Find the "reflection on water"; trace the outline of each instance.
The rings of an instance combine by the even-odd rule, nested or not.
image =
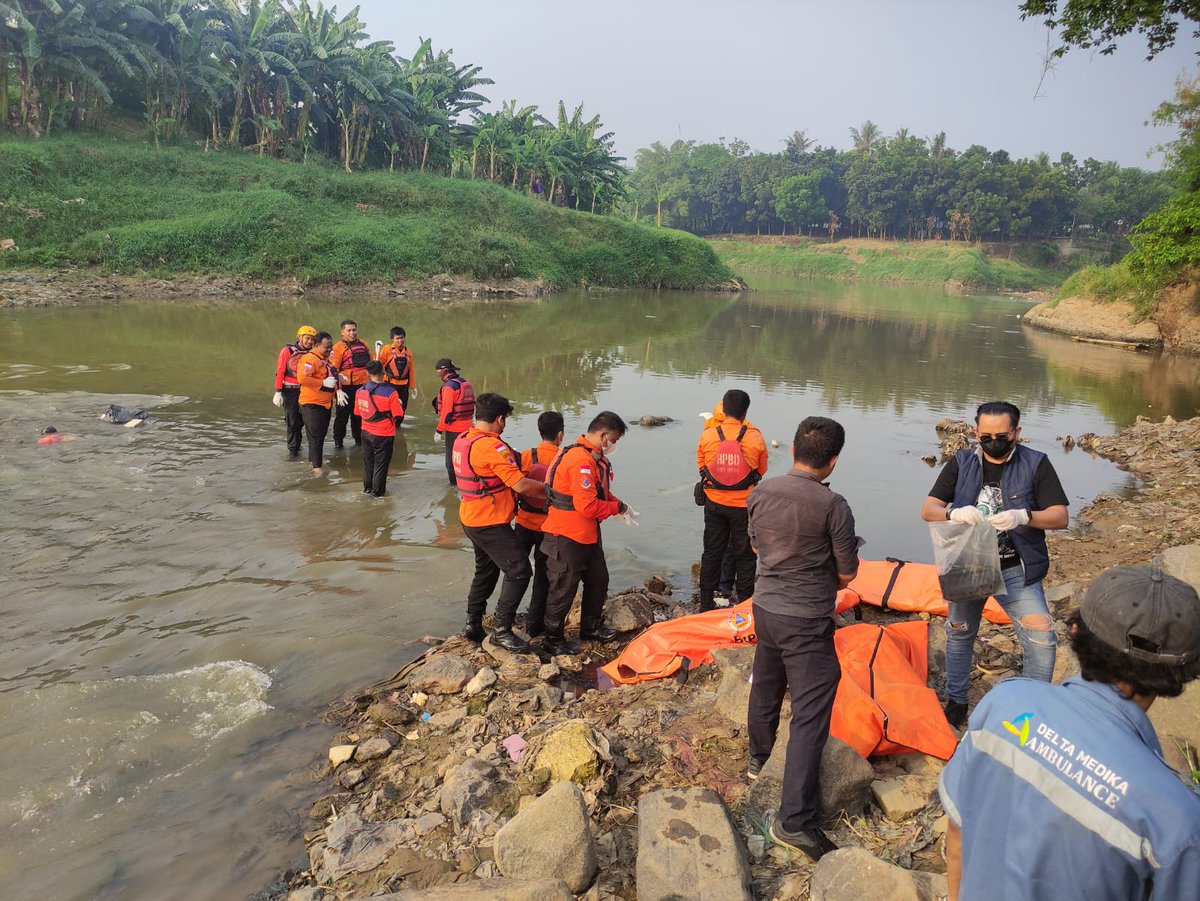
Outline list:
[[[623,292],[568,295],[529,303],[287,300],[174,302],[0,312],[0,491],[5,499],[6,651],[0,671],[0,822],[0,865],[10,897],[228,897],[248,894],[303,857],[298,812],[328,735],[315,716],[329,698],[394,670],[418,651],[413,639],[458,628],[471,565],[426,394],[411,405],[384,500],[359,493],[360,459],[339,454],[322,480],[286,459],[278,410],[270,404],[275,353],[301,323],[336,332],[337,321],[353,316],[368,343],[405,325],[423,389],[434,388],[433,360],[452,356],[479,391],[500,391],[518,407],[505,436],[519,449],[536,444],[536,413],[559,408],[576,435],[598,409],[674,417],[665,428],[633,428],[615,457],[616,491],[642,513],[640,530],[609,524],[604,535],[615,589],[663,572],[684,586],[699,552],[701,520],[691,500],[698,419],[731,386],[752,395],[751,419],[781,446],[769,458],[775,474],[788,467],[790,437],[802,416],[822,412],[844,422],[849,442],[832,481],[851,501],[869,555],[929,559],[928,535],[916,512],[936,473],[919,459],[933,449],[935,420],[967,417],[981,399],[1010,398],[1025,410],[1025,436],[1053,457],[1076,510],[1098,491],[1124,487],[1127,478],[1105,462],[1060,450],[1058,435],[1111,431],[1139,414],[1192,416],[1200,399],[1197,363],[1080,344],[1021,328],[1022,303],[921,290],[766,282],[744,297]],[[149,409],[152,420],[129,430],[96,419],[111,402]],[[44,448],[33,442],[49,423],[78,440]]]

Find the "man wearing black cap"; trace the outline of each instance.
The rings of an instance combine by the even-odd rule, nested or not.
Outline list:
[[[1200,897],[1200,793],[1166,763],[1147,712],[1157,696],[1175,697],[1200,674],[1200,598],[1189,584],[1146,566],[1109,568],[1090,586],[1078,611],[1067,619],[1069,642],[1080,663],[1080,674],[1057,686],[1026,679],[1011,679],[991,689],[974,711],[961,744],[942,774],[938,790],[949,819],[946,854],[951,899],[1047,898],[1112,899],[1179,899]]]
[[[435,365],[435,369],[442,381],[442,386],[431,402],[439,417],[435,432],[435,442],[444,443],[445,453],[445,464],[449,482],[453,487],[456,483],[452,457],[455,440],[472,426],[475,408],[475,396],[472,384],[457,373],[457,368],[450,358],[440,358]]]

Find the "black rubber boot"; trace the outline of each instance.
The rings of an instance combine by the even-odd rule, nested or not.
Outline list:
[[[481,643],[487,634],[482,625],[482,617],[476,618],[468,617],[465,627],[460,634],[465,638],[475,643]]]
[[[585,623],[581,625],[580,634],[580,640],[604,643],[613,641],[619,634],[616,630],[610,628],[604,625],[602,620]]]
[[[544,651],[553,656],[565,655],[570,656],[576,655],[579,651],[578,647],[567,639],[564,635],[547,632],[542,637],[541,645]]]
[[[523,639],[512,631],[511,627],[497,628],[492,631],[490,638],[493,644],[513,653],[523,654],[532,652],[532,647]]]

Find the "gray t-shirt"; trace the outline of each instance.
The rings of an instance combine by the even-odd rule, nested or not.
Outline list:
[[[853,515],[845,499],[811,475],[792,469],[783,475],[765,480],[755,487],[748,498],[749,536],[758,553],[758,564],[753,603],[773,614],[812,618],[833,616],[839,587],[838,574],[854,575],[858,568],[857,542]]]

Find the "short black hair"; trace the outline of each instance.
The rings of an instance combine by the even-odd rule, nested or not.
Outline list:
[[[357,327],[356,321],[349,319],[344,319],[340,324],[340,328],[343,328],[348,325],[353,325]]]
[[[475,397],[475,419],[485,422],[494,422],[502,416],[507,416],[513,412],[513,408],[508,399],[494,392],[488,392]]]
[[[1134,659],[1121,650],[1102,641],[1087,626],[1079,612],[1075,611],[1066,620],[1070,646],[1079,661],[1081,676],[1088,681],[1109,684],[1120,682],[1127,683],[1135,694],[1144,696],[1177,697],[1183,692],[1185,685],[1200,676],[1200,658],[1182,666],[1173,666]]]
[[[537,422],[539,434],[543,439],[552,440],[564,431],[565,425],[564,418],[561,413],[554,411],[546,411],[539,415]]]
[[[595,432],[601,430],[617,432],[618,437],[624,436],[627,430],[627,426],[623,419],[616,413],[609,411],[603,411],[596,415],[589,425],[587,431],[589,433]]]
[[[750,397],[746,392],[740,389],[730,389],[723,395],[722,404],[725,415],[734,419],[741,420],[745,418],[750,405]]]
[[[845,444],[845,430],[841,424],[829,418],[818,416],[812,416],[804,419],[799,425],[793,441],[794,460],[819,470],[826,466],[839,455]]]
[[[982,415],[1008,415],[1014,429],[1019,425],[1020,417],[1020,410],[1012,403],[1000,401],[990,401],[978,406],[975,417],[975,422],[977,426]]]
[[[400,326],[395,326],[390,329],[389,336],[391,337],[395,337],[399,336],[404,337],[406,336],[406,332],[404,328]]]
[[[314,345],[319,344],[324,340],[329,339],[332,343],[332,336],[329,332],[321,331],[317,333],[317,334],[314,340]]]
[[[383,365],[376,360],[371,360],[366,363],[365,368],[366,372],[370,375],[381,375],[383,372]]]

